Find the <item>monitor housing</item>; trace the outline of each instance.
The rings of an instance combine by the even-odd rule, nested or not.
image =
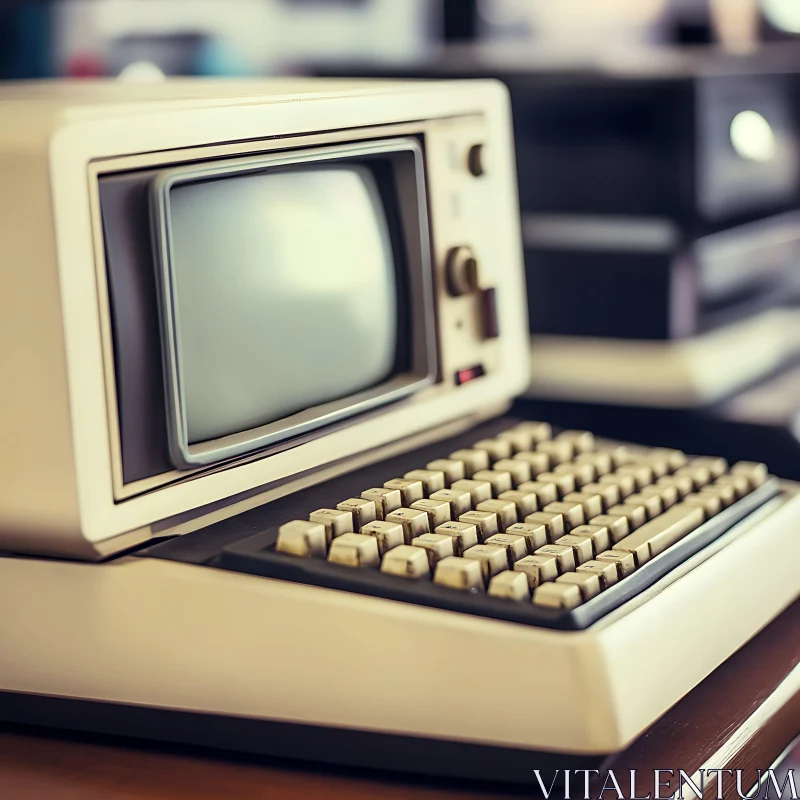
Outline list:
[[[432,437],[442,436],[505,407],[527,384],[526,315],[508,97],[496,82],[409,83],[308,80],[210,83],[183,81],[148,87],[103,84],[10,86],[0,90],[9,122],[0,135],[0,228],[9,258],[0,274],[0,325],[8,385],[0,397],[0,429],[5,452],[0,495],[0,549],[97,560],[162,535],[187,532]],[[197,442],[189,435],[169,196],[175,187],[242,176],[341,166],[367,174],[386,220],[397,289],[397,350],[391,370],[370,385],[259,424]],[[343,352],[342,369],[359,353]]]

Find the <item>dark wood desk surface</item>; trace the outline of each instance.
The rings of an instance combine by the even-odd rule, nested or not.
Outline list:
[[[102,737],[76,736],[16,726],[0,726],[0,799],[43,798],[61,800],[115,800],[119,798],[262,798],[348,797],[354,800],[416,798],[427,800],[466,797],[533,796],[530,788],[482,785],[326,768],[311,765],[241,757],[209,751]],[[653,768],[681,768],[691,774],[701,767],[744,768],[754,775],[755,767],[767,768],[800,731],[800,691],[787,694],[786,676],[800,667],[800,600],[679,703],[611,764],[617,774],[635,767],[652,776]],[[646,779],[636,785],[640,795],[652,790]],[[737,797],[732,785],[726,791],[726,797]],[[775,704],[774,713],[764,713]]]

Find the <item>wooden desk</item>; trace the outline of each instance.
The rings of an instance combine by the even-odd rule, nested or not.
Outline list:
[[[533,796],[530,787],[489,786],[319,767],[312,765],[239,757],[229,754],[104,737],[77,736],[16,726],[0,727],[0,798],[50,800],[111,800],[140,797],[155,800],[170,798],[305,798],[314,797],[393,800],[474,797]],[[754,776],[755,767],[767,768],[796,735],[800,734],[800,600],[679,703],[627,750],[610,763],[618,775],[632,768],[640,769],[639,795],[654,790],[645,777],[655,768],[680,768],[691,774],[703,768],[745,768]],[[726,799],[737,796],[732,784],[725,792]]]

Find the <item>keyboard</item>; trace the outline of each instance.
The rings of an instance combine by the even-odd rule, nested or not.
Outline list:
[[[375,481],[381,468],[362,470],[364,483],[352,487],[349,497],[327,492],[328,505],[304,509],[302,514],[280,520],[252,536],[223,546],[216,565],[232,570],[549,628],[584,629],[644,590],[779,492],[778,482],[762,463],[740,462],[731,466],[721,457],[688,455],[676,449],[638,446],[599,440],[589,431],[555,430],[548,423],[525,421],[503,427],[488,436],[445,449],[397,475]]]

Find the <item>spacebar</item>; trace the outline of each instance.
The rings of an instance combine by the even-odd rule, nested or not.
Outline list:
[[[669,509],[661,515],[643,525],[632,534],[615,545],[614,549],[635,553],[639,565],[662,553],[704,522],[704,513],[701,507],[679,504]]]

